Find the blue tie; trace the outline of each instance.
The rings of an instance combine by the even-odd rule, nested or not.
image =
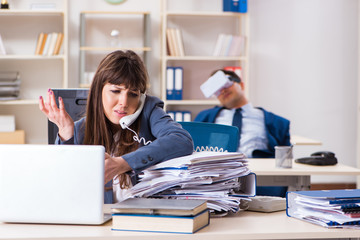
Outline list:
[[[232,125],[238,127],[239,131],[239,140],[241,136],[242,122],[242,117],[241,108],[237,108],[235,112],[233,118]]]

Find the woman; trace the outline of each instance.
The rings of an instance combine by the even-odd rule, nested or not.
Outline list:
[[[105,149],[105,183],[113,179],[113,190],[115,194],[115,201],[122,201],[127,189],[131,187],[132,183],[127,172],[137,173],[155,164],[173,158],[191,154],[193,150],[193,141],[188,132],[170,118],[163,110],[163,102],[158,98],[151,96],[145,96],[148,84],[148,75],[145,67],[139,56],[132,51],[115,51],[106,56],[99,65],[90,88],[87,104],[86,116],[75,123],[65,110],[63,100],[59,97],[59,107],[57,107],[53,92],[49,89],[46,102],[40,97],[39,108],[59,129],[56,144],[72,144],[103,145]],[[139,107],[140,114],[133,123],[128,123],[123,130],[119,123],[121,117],[132,115]]]

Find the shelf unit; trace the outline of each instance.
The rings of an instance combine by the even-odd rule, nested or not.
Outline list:
[[[151,37],[150,12],[123,12],[101,11],[84,11],[80,13],[80,68],[80,80],[79,87],[89,87],[94,73],[100,61],[109,53],[116,50],[131,50],[138,53],[142,58],[148,70],[150,69],[149,62],[150,64]],[[115,46],[111,46],[111,39],[110,34],[112,30],[117,30],[120,32],[119,39],[121,45]],[[131,31],[126,30],[131,26]]]
[[[38,104],[39,96],[45,96],[48,88],[68,88],[68,0],[48,0],[54,4],[54,9],[31,10],[30,5],[34,2],[29,0],[18,1],[10,2],[10,9],[4,9],[0,10],[0,21],[7,24],[0,25],[0,31],[5,49],[6,49],[6,55],[0,55],[0,71],[16,71],[20,73],[21,84],[20,85],[20,96],[19,100],[0,101],[0,115],[15,115],[16,129],[25,131],[25,143],[32,144],[47,144],[47,119],[39,109]],[[48,33],[53,32],[60,32],[64,33],[64,38],[60,55],[52,56],[41,56],[35,55],[35,51],[38,35],[42,32]],[[46,72],[40,71],[47,68]]]
[[[248,59],[249,53],[249,22],[247,13],[222,12],[220,8],[218,11],[175,11],[169,10],[167,4],[169,0],[162,0],[162,20],[161,39],[162,43],[161,66],[161,97],[165,104],[166,111],[191,111],[193,120],[199,111],[213,106],[219,103],[216,98],[205,99],[200,89],[200,85],[207,80],[212,71],[228,66],[242,66],[242,79],[245,83],[247,93],[249,88]],[[246,42],[243,56],[211,56],[215,47],[218,35],[222,33],[245,36]],[[166,69],[169,67],[179,66],[183,67],[183,100],[166,100]],[[175,56],[168,56],[166,34],[166,28],[178,28],[182,33],[185,52],[185,56],[181,57]]]

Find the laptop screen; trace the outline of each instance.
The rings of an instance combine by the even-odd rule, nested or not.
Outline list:
[[[0,221],[9,222],[50,223],[75,224],[101,224],[103,221],[104,185],[104,146],[70,145],[36,145],[26,144],[24,145],[0,145]]]

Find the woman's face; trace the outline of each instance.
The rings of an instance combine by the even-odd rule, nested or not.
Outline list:
[[[102,101],[105,114],[108,119],[114,124],[119,124],[119,120],[123,117],[134,113],[139,105],[140,95],[140,90],[134,90],[128,89],[123,85],[116,85],[108,83],[104,85],[102,92]]]

